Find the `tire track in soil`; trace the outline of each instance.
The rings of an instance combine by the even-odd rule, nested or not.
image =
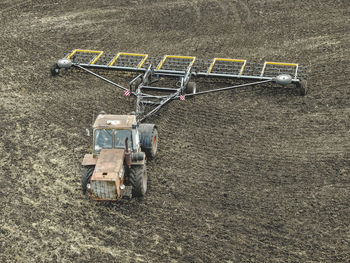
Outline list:
[[[24,1],[17,3],[14,4],[1,10],[0,11],[0,16],[6,13],[13,11],[13,9],[16,9],[16,11],[18,11],[17,9],[19,8],[24,8],[26,4],[28,4],[34,2],[34,0],[28,0]],[[13,1],[8,1],[11,2]]]
[[[200,25],[202,21],[208,19],[207,15],[203,15],[201,10],[205,10],[205,6],[209,4],[214,4],[220,8],[220,14],[219,16],[221,21],[227,20],[228,21],[235,21],[236,24],[240,24],[243,22],[249,22],[250,20],[251,13],[246,1],[224,1],[218,0],[206,1],[200,0],[191,2],[191,6],[194,10],[195,14],[195,24]]]

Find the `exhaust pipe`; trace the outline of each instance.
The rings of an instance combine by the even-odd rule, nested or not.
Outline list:
[[[131,153],[129,152],[128,143],[128,138],[126,138],[125,141],[125,159],[128,167],[130,168],[131,166]]]

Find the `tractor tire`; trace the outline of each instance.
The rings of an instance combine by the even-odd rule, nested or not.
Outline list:
[[[299,89],[299,93],[301,96],[305,96],[306,95],[308,91],[307,82],[306,80],[301,80],[299,84],[298,85]]]
[[[147,174],[146,165],[142,165],[138,166],[135,165],[130,168],[129,173],[129,181],[132,187],[133,187],[132,191],[132,195],[136,197],[142,197],[146,194],[147,190]]]
[[[196,86],[196,83],[194,82],[190,82],[187,84],[186,93],[189,94],[194,94],[192,93],[196,90],[197,93],[198,89]]]
[[[144,151],[145,152],[148,159],[152,159],[156,156],[158,148],[158,131],[156,125],[152,124],[140,124],[139,127],[141,145],[142,151]]]
[[[86,194],[87,188],[87,184],[88,184],[93,173],[95,168],[95,166],[85,166],[83,168],[81,184],[82,182],[82,188],[83,194]]]

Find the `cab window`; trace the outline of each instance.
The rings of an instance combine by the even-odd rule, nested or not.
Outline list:
[[[132,146],[131,135],[131,131],[129,130],[115,130],[115,148],[125,148],[125,141],[127,137],[128,139],[128,148],[130,149]]]
[[[113,130],[107,129],[97,129],[96,131],[95,129],[94,140],[95,144],[94,146],[94,150],[97,152],[99,152],[103,149],[109,149],[113,147]]]

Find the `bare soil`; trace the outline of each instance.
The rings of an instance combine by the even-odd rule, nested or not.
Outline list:
[[[1,0],[0,5],[0,136],[0,262],[350,262],[350,256],[350,153],[350,92],[349,88],[350,4],[348,0],[262,0],[222,1],[215,0],[177,1],[143,0],[114,1],[66,0]],[[147,53],[155,57],[167,54],[192,55],[203,58],[224,57],[243,58],[254,62],[274,61],[295,62],[308,67],[309,94],[304,97],[297,96],[293,90],[262,86],[203,96],[184,102],[174,101],[152,119],[159,127],[160,141],[158,157],[147,166],[152,186],[145,198],[110,204],[95,202],[86,199],[80,190],[81,158],[92,148],[90,138],[85,136],[85,130],[99,111],[122,114],[133,111],[135,102],[122,96],[122,92],[88,75],[71,73],[52,78],[48,72],[52,64],[74,48]],[[124,78],[112,76],[116,81],[125,82]]]

